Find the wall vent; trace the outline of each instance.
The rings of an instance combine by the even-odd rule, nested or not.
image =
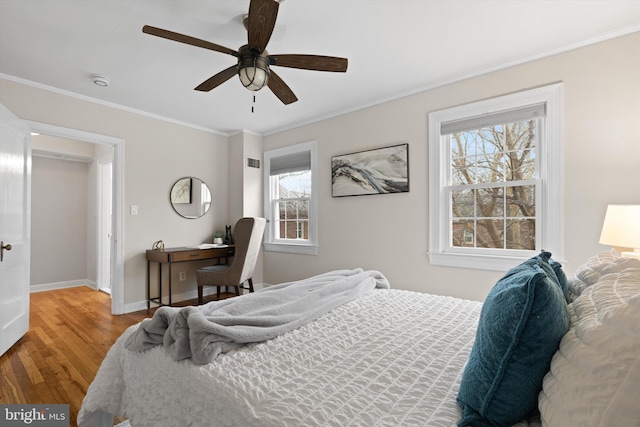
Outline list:
[[[260,160],[258,159],[247,157],[247,167],[255,168],[259,169],[260,167]]]

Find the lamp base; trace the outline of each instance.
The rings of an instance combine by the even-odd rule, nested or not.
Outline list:
[[[640,249],[634,249],[634,251],[632,252],[621,252],[621,257],[626,258],[630,258],[640,260]]]

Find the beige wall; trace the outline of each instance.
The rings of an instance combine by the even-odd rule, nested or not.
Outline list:
[[[482,300],[502,273],[431,266],[428,260],[428,180],[427,119],[429,112],[556,82],[564,82],[564,138],[565,176],[564,189],[566,270],[570,273],[590,256],[607,248],[597,243],[607,203],[640,203],[640,125],[640,32],[630,35],[456,83],[321,122],[265,137],[263,146],[267,150],[313,139],[318,140],[319,182],[319,250],[317,256],[296,255],[268,252],[264,256],[265,282],[274,283],[302,278],[331,269],[360,267],[380,270],[389,278],[393,287]],[[410,146],[410,193],[331,199],[330,159],[333,155],[394,144],[406,141]]]
[[[89,189],[87,183],[89,179],[89,163],[56,159],[35,156],[32,161],[32,186],[31,271],[30,275],[31,285],[47,285],[53,283],[83,281],[89,278],[88,263],[87,233]]]
[[[38,153],[44,156],[61,156],[67,158],[89,162],[97,156],[97,152],[95,144],[85,142],[61,137],[46,135],[37,135],[32,137],[32,152],[36,155]]]
[[[428,177],[427,122],[428,112],[559,81],[564,82],[565,113],[565,254],[569,273],[595,252],[608,249],[597,242],[607,203],[640,203],[638,168],[640,164],[640,81],[640,32],[627,36],[420,93],[419,94],[263,138],[264,151],[311,140],[318,141],[319,181],[319,250],[317,256],[265,252],[264,256],[264,282],[275,283],[302,278],[332,269],[360,267],[379,270],[389,277],[394,287],[481,300],[502,273],[429,266],[427,254]],[[260,138],[246,131],[230,138],[0,79],[0,101],[21,118],[124,139],[125,153],[125,243],[125,305],[134,306],[146,298],[146,264],[143,253],[156,240],[163,239],[168,247],[190,245],[210,240],[212,232],[234,222],[239,215],[254,214],[261,208],[254,194],[261,177],[246,171],[230,169],[240,158],[244,169],[244,156],[260,150]],[[331,199],[330,159],[333,155],[405,142],[410,144],[410,193]],[[213,208],[202,219],[188,220],[178,217],[168,204],[168,190],[175,180],[189,174],[203,179],[212,190]],[[177,281],[178,269],[174,269],[174,294],[194,291],[196,265],[189,267],[187,283]],[[129,206],[135,204],[139,209],[139,216],[129,216]],[[243,181],[239,194],[235,185],[230,179]]]
[[[211,241],[213,231],[229,223],[228,202],[228,144],[227,137],[159,120],[10,81],[0,79],[0,102],[23,119],[124,139],[124,202],[125,210],[124,233],[124,305],[134,306],[146,299],[146,276],[147,266],[144,253],[156,240],[163,239],[167,247],[190,245]],[[178,178],[190,175],[200,178],[211,188],[214,204],[212,209],[200,219],[185,219],[178,216],[169,205],[169,189]],[[179,282],[177,276],[180,269],[174,268],[174,295],[191,292],[195,297],[195,270],[197,263],[183,267],[187,272],[187,282]],[[138,205],[139,216],[129,216],[129,205]]]

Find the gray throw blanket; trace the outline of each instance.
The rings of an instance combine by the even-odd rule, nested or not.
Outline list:
[[[238,297],[208,303],[204,305],[178,308],[162,307],[157,310],[152,318],[143,320],[136,331],[126,339],[125,347],[132,351],[143,351],[162,344],[168,353],[175,361],[191,358],[194,363],[200,365],[213,362],[218,355],[240,347],[245,344],[266,341],[305,325],[337,307],[377,288],[389,288],[389,282],[379,271],[337,270],[302,280],[280,284]]]

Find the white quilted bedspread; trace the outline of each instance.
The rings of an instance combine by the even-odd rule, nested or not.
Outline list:
[[[123,349],[124,338],[138,326],[133,326],[116,342],[105,359],[85,398],[79,417],[80,426],[111,426],[112,414],[128,417],[133,427],[182,426],[368,426],[454,426],[461,416],[456,401],[459,382],[472,345],[482,303],[399,290],[377,290],[341,306],[306,326],[271,340],[222,355],[212,364],[197,366],[188,360],[175,363],[160,346],[140,354]]]

